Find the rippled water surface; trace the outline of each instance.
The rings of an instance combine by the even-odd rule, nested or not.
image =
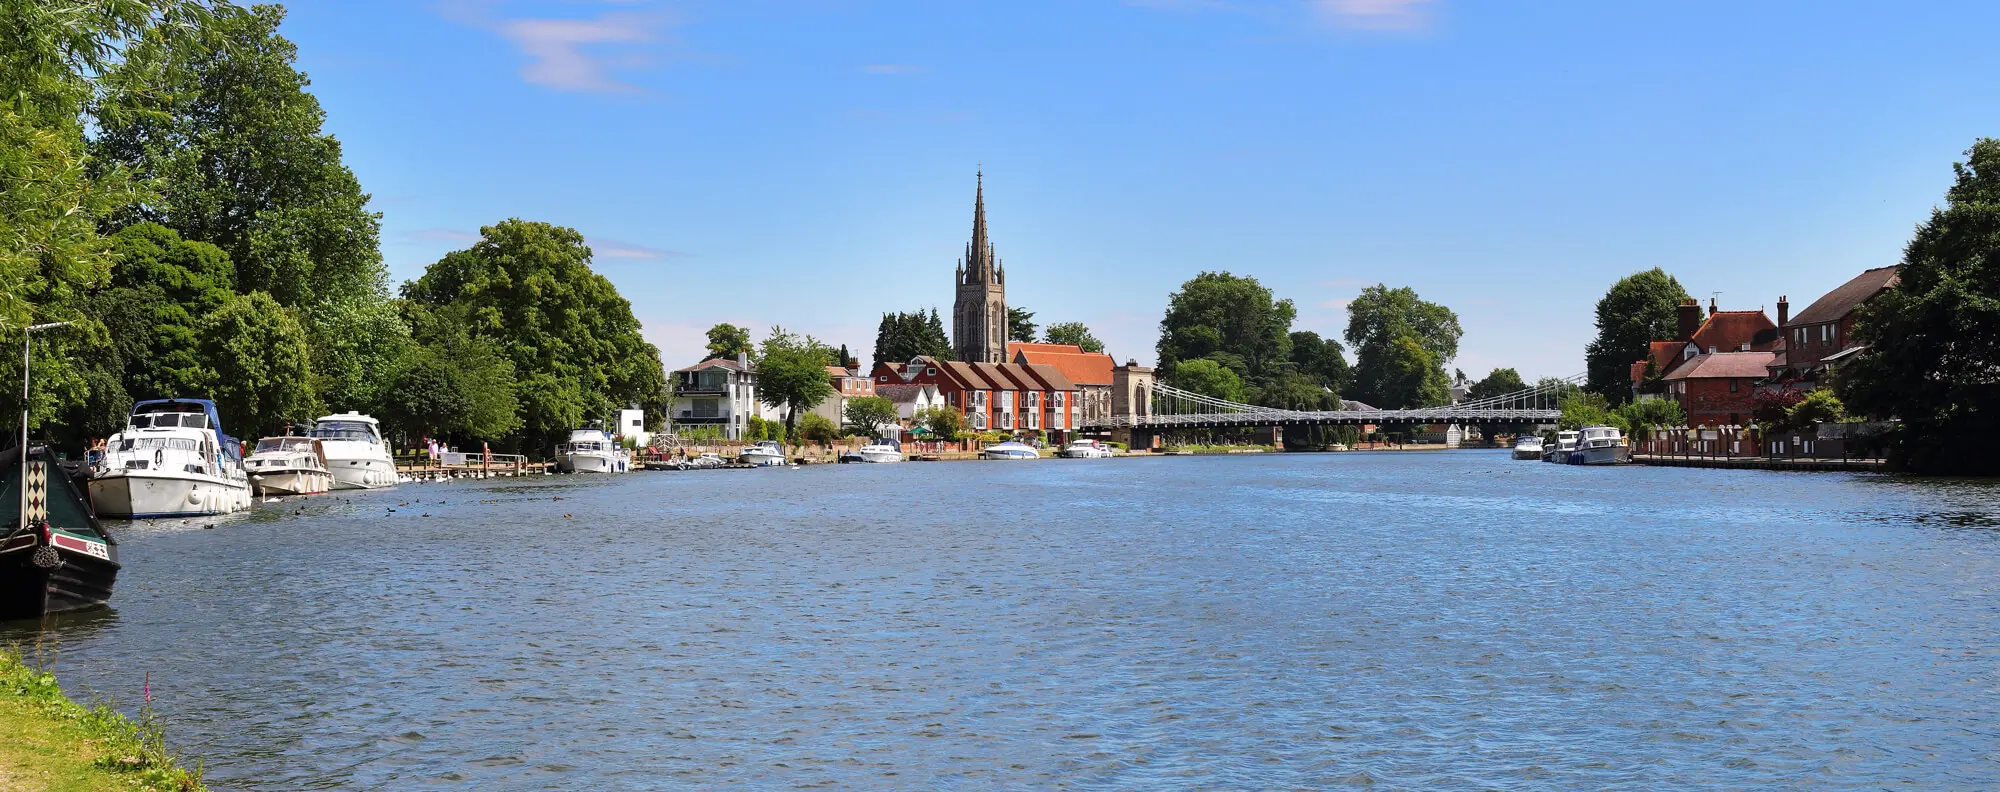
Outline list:
[[[1839,475],[1552,466],[1472,451],[828,467],[439,484],[281,504],[226,520],[137,524],[122,530],[124,568],[113,610],[0,633],[49,659],[69,689],[136,705],[146,676],[176,747],[203,760],[217,790],[374,789],[588,790],[822,787],[864,789],[1318,789],[1353,783],[1405,789],[1999,788],[2000,489],[1990,484]]]

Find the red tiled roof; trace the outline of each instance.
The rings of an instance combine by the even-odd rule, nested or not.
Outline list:
[[[883,384],[876,388],[877,395],[887,398],[894,403],[914,403],[927,387],[934,389],[935,385],[901,384]]]
[[[828,376],[837,378],[855,376],[847,368],[840,366],[827,366],[826,369]]]
[[[1867,270],[1823,296],[1799,313],[1790,318],[1789,323],[1794,326],[1826,323],[1840,320],[1856,308],[1884,290],[1895,287],[1899,281],[1896,266]]]
[[[946,374],[966,388],[977,390],[993,390],[998,389],[970,364],[956,361],[937,361],[936,365],[940,372]]]
[[[1695,333],[1692,339],[1704,353],[1712,349],[1720,352],[1738,352],[1747,343],[1751,351],[1769,351],[1780,335],[1775,324],[1761,310],[1751,311],[1719,311],[1711,314]]]
[[[1073,391],[1078,389],[1076,384],[1071,380],[1057,367],[1051,365],[1035,363],[1024,366],[1015,365],[1026,369],[1043,382],[1047,389],[1055,391]]]
[[[1049,365],[1057,369],[1071,382],[1081,385],[1113,385],[1113,371],[1116,367],[1115,360],[1106,353],[1064,353],[1043,351],[1032,349],[1024,349],[1014,354],[1016,363]],[[1040,346],[1062,346],[1058,345],[1035,345]]]
[[[1006,352],[1008,360],[1013,360],[1019,351],[1057,353],[1080,354],[1084,351],[1077,345],[1011,341],[1007,343]]]
[[[735,371],[741,371],[745,369],[734,359],[724,358],[717,358],[702,361],[694,365],[675,370],[674,373],[693,372],[711,368],[723,368]]]
[[[1697,355],[1665,376],[1665,380],[1677,380],[1707,378],[1743,378],[1762,379],[1769,375],[1768,369],[1776,354],[1766,351],[1726,352]]]

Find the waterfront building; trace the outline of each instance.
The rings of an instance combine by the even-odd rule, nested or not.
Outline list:
[[[1058,370],[1078,388],[1082,418],[1084,424],[1100,424],[1110,416],[1116,365],[1114,358],[1107,354],[1086,352],[1076,345],[1018,342],[1009,342],[1007,346],[1010,362],[1024,365],[1048,365]]]
[[[958,361],[999,364],[1008,362],[1006,343],[1008,328],[1008,311],[1006,306],[1004,268],[989,239],[983,203],[983,170],[977,176],[972,237],[956,269],[955,282],[956,296],[953,311],[952,354]]]
[[[917,356],[904,366],[881,363],[872,373],[878,390],[885,385],[933,385],[943,397],[945,405],[962,413],[970,431],[1045,432],[1052,442],[1062,442],[1081,425],[1082,417],[1078,387],[1051,365],[944,361],[927,356]]]
[[[1796,316],[1789,316],[1786,297],[1779,300],[1779,323],[1784,344],[1780,355],[1773,361],[1767,376],[1793,389],[1810,390],[1821,372],[1836,368],[1864,348],[1852,335],[1858,308],[1899,284],[1897,266],[1869,269],[1816,300]]]
[[[1701,353],[1676,366],[1660,380],[1663,394],[1679,403],[1686,415],[1687,426],[1740,426],[1749,423],[1756,408],[1755,394],[1759,384],[1767,375],[1767,367],[1777,354],[1771,351],[1734,351],[1728,352]]]
[[[827,366],[826,370],[834,391],[810,411],[818,414],[839,426],[844,425],[846,404],[850,399],[877,396],[876,383],[872,378],[857,371],[838,366]]]
[[[741,440],[751,417],[763,417],[763,405],[758,401],[754,368],[745,355],[740,354],[734,359],[720,358],[707,360],[675,371],[674,391],[669,420],[675,433],[684,434],[692,430],[718,429],[724,439]]]
[[[946,406],[943,395],[935,384],[882,384],[878,381],[875,389],[877,395],[888,399],[895,405],[900,422],[905,429],[914,428],[916,417],[921,412],[935,407]]]
[[[645,448],[649,443],[651,434],[645,430],[644,411],[635,405],[627,409],[623,409],[618,412],[614,434],[633,439],[639,448]]]
[[[1720,311],[1712,299],[1705,319],[1699,302],[1688,298],[1677,308],[1677,331],[1675,339],[1650,342],[1647,358],[1632,363],[1631,380],[1635,395],[1642,399],[1662,394],[1664,377],[1700,355],[1747,352],[1773,352],[1782,344],[1782,336],[1778,327],[1761,309],[1752,311]]]

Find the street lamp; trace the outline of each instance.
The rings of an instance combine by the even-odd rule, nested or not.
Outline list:
[[[26,507],[28,471],[28,448],[30,377],[30,355],[32,334],[37,331],[56,328],[70,324],[70,322],[52,322],[27,326],[24,331],[23,374],[23,394],[21,422],[21,443],[19,451],[21,455],[21,475],[19,482],[22,500],[19,519],[19,530],[26,530],[27,511]]]

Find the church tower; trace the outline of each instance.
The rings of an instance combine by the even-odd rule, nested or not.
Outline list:
[[[983,170],[977,176],[972,237],[956,270],[956,298],[953,313],[953,355],[958,361],[1007,363],[1008,314],[1004,292],[1004,269],[988,239],[983,202]]]

